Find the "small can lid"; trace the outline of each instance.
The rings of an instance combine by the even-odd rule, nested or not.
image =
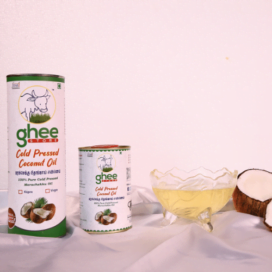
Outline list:
[[[59,75],[49,74],[10,74],[6,76],[7,78],[7,82],[18,81],[45,81],[58,82],[65,83],[65,77]]]
[[[63,78],[64,80],[64,77],[59,75],[51,74],[34,73],[26,73],[24,74],[10,74],[6,76],[7,78],[12,77],[22,77],[26,76],[31,77],[50,77]]]
[[[103,149],[112,148],[119,147],[119,145],[117,145],[111,144],[113,145],[107,144],[109,145],[98,145],[90,146],[90,148],[97,149]]]
[[[130,150],[130,146],[124,145],[107,144],[103,145],[98,145],[82,147],[79,147],[79,150],[85,151],[83,150],[90,150],[88,151],[93,150],[126,150],[126,149]]]

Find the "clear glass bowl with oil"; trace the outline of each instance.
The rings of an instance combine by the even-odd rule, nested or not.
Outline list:
[[[157,198],[165,210],[164,215],[165,216],[170,214],[179,217],[193,220],[200,224],[205,230],[212,231],[213,227],[211,223],[211,216],[222,209],[230,199],[235,188],[237,180],[238,171],[231,172],[226,167],[214,172],[202,167],[188,172],[186,172],[177,168],[174,168],[164,173],[161,172],[156,169],[150,173],[152,188]]]

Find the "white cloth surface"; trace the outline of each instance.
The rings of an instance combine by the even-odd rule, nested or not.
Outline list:
[[[134,187],[132,197],[133,203],[133,228],[125,232],[110,234],[88,234],[79,228],[79,194],[73,194],[67,195],[67,235],[62,238],[43,238],[11,234],[7,234],[7,191],[0,191],[0,271],[40,272],[47,271],[51,272],[70,271],[111,271],[198,271],[245,271],[249,272],[254,271],[264,272],[272,270],[272,235],[263,224],[263,219],[250,215],[238,213],[234,210],[231,202],[225,207],[223,212],[214,215],[212,221],[214,228],[213,233],[208,233],[196,224],[180,219],[172,225],[165,227],[159,227],[162,220],[162,209],[151,190],[143,187]]]

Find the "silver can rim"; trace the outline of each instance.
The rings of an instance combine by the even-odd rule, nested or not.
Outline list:
[[[100,151],[109,150],[107,151],[122,150],[130,150],[131,148],[131,146],[127,145],[119,145],[115,147],[106,148],[108,147],[100,148],[95,148],[94,146],[78,147],[79,151],[92,151],[96,150]]]

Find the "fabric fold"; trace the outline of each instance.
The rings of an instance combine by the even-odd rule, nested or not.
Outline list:
[[[235,212],[231,200],[223,210],[212,217],[214,229],[213,233],[208,233],[196,224],[188,220],[178,219],[171,225],[166,227],[160,227],[163,217],[161,205],[156,199],[151,189],[138,186],[134,186],[132,192],[132,218],[133,228],[125,232],[110,234],[88,234],[79,227],[80,214],[79,205],[79,197],[77,193],[68,194],[66,198],[67,232],[66,236],[62,238],[46,238],[7,234],[7,191],[0,191],[0,271],[18,271],[22,272],[47,271],[53,272],[66,271],[125,271],[130,272],[135,271],[212,271],[242,271],[253,272],[257,271],[270,272],[272,265],[272,255],[271,251],[272,235],[262,223],[262,218]]]

